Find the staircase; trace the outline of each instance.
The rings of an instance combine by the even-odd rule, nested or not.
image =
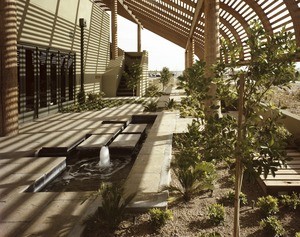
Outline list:
[[[117,96],[121,97],[134,96],[133,93],[132,89],[129,89],[127,86],[126,82],[126,78],[122,76],[122,77],[119,84],[117,91]]]
[[[270,173],[265,179],[262,174],[258,181],[265,193],[273,195],[296,192],[300,192],[300,153],[299,148],[287,148],[287,157],[292,158],[287,161],[287,166],[279,168],[276,172],[276,176],[274,178]]]
[[[134,96],[137,94],[135,89],[134,94],[132,89],[128,88],[126,82],[126,78],[122,76],[120,80],[119,85],[117,90],[116,95],[121,97],[121,96],[125,97],[130,96]],[[126,52],[125,51],[124,69],[126,71],[128,71],[128,67],[134,62],[138,62],[140,63],[142,59],[142,55],[140,54],[135,55],[134,53]]]

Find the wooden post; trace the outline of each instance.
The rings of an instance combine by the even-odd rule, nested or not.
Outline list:
[[[191,38],[189,43],[188,52],[188,67],[192,67],[192,66],[194,62],[194,40],[195,39]]]
[[[6,136],[13,135],[18,133],[18,88],[17,65],[17,13],[16,0],[1,0],[0,3],[0,84],[1,88],[0,103],[0,120],[1,124],[0,129],[0,136]]]
[[[219,0],[205,0],[204,4],[205,26],[205,30],[204,34],[205,38],[204,49],[204,59],[206,63],[206,67],[205,72],[206,77],[213,77],[214,75],[213,71],[211,70],[211,66],[217,62],[219,58],[220,53],[219,36]],[[221,113],[220,102],[215,98],[217,87],[213,83],[210,87],[209,94],[211,97],[211,99],[207,100],[205,104],[206,104],[206,115],[211,115],[216,113],[220,115]],[[219,109],[211,109],[211,107],[215,107],[219,105]]]
[[[186,49],[185,52],[185,69],[187,69],[189,64],[188,61],[188,49]]]
[[[111,19],[111,23],[112,41],[112,58],[113,60],[117,58],[118,56],[118,44],[117,39],[118,41],[117,34],[117,12],[118,0],[112,0],[112,6]]]
[[[137,52],[141,52],[141,26],[139,23],[137,26]]]

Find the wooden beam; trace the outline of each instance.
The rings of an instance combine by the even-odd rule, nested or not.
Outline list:
[[[195,10],[192,23],[190,30],[189,35],[187,40],[186,49],[188,49],[190,43],[192,38],[193,38],[193,35],[199,21],[200,16],[201,14],[201,10],[204,0],[198,0]]]
[[[137,25],[137,52],[141,52],[141,26],[139,25]]]
[[[128,17],[134,22],[139,25],[143,28],[143,27],[136,16],[129,10],[127,6],[124,2],[124,0],[117,0],[118,2],[118,11],[123,13],[121,14],[126,16],[127,19]],[[113,1],[111,0],[96,0],[93,2],[100,4],[105,4],[112,12],[113,6]]]
[[[118,56],[118,48],[117,31],[118,33],[117,26],[118,28],[117,19],[118,7],[117,0],[112,0],[112,5],[113,3],[111,14],[111,24],[112,48],[112,59],[115,60]]]
[[[123,9],[130,15],[134,22],[142,28],[143,28],[142,24],[141,23],[138,19],[132,12],[133,11],[129,10],[128,6],[124,3],[124,0],[118,0],[119,4],[122,6],[122,10]]]

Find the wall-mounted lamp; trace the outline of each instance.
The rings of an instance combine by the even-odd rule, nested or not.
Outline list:
[[[81,28],[84,27],[86,27],[86,20],[84,18],[80,18],[79,20],[79,24]]]
[[[84,29],[86,26],[86,22],[84,18],[80,18],[79,20],[79,24],[81,31],[81,91],[84,91]]]

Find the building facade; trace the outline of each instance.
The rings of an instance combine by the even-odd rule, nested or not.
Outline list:
[[[84,72],[84,88],[86,92],[100,92],[101,88],[101,78],[105,71],[110,59],[110,16],[102,9],[91,0],[53,0],[49,1],[33,0],[17,0],[17,27],[18,61],[19,123],[33,120],[33,119],[57,112],[60,108],[74,102],[76,98],[76,92],[80,89],[81,71],[81,29],[79,25],[79,19],[83,18],[87,24],[84,30],[83,44],[84,52],[83,68]]]

